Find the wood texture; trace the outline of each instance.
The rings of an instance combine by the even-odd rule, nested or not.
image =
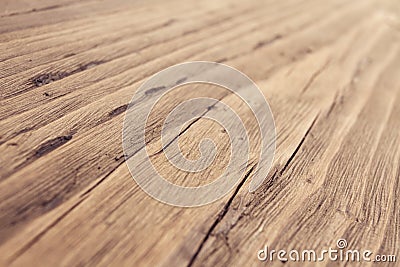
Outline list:
[[[267,245],[284,249],[315,249],[335,245],[338,238],[345,238],[352,248],[368,248],[376,253],[400,255],[400,148],[400,4],[395,0],[342,1],[293,0],[281,1],[112,1],[38,0],[27,2],[6,0],[0,15],[0,85],[0,245],[1,265],[81,266],[266,266],[257,259],[257,251]],[[219,124],[199,119],[180,135],[179,141],[188,158],[196,158],[198,141],[207,136],[218,143],[219,151],[213,168],[189,180],[186,173],[168,167],[160,150],[160,124],[171,109],[182,100],[200,96],[212,96],[234,107],[251,133],[252,153],[246,175],[235,190],[219,201],[199,208],[181,208],[165,205],[151,198],[135,184],[124,161],[121,140],[125,108],[139,85],[151,75],[171,65],[191,60],[207,60],[225,63],[242,71],[257,83],[271,106],[277,129],[277,149],[273,167],[263,186],[254,193],[247,192],[252,170],[257,160],[256,151],[260,141],[256,123],[239,98],[215,86],[183,86],[164,99],[148,124],[148,148],[154,155],[151,159],[178,185],[198,185],[211,181],[222,172],[230,153],[228,141]],[[327,260],[317,265],[332,265]],[[273,265],[285,264],[276,260]],[[350,263],[336,262],[341,266]]]

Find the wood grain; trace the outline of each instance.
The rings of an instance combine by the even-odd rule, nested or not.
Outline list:
[[[273,1],[116,1],[35,0],[31,1],[4,1],[0,17],[0,83],[0,245],[1,265],[25,266],[35,264],[42,266],[234,266],[297,265],[292,262],[259,262],[256,252],[265,245],[285,249],[316,249],[335,245],[338,238],[345,238],[351,248],[365,248],[380,254],[400,256],[400,148],[400,5],[396,0],[338,1],[297,0]],[[152,160],[173,182],[182,185],[198,185],[214,180],[223,170],[229,155],[229,141],[219,125],[203,119],[191,124],[178,138],[187,158],[198,158],[197,144],[206,136],[219,144],[217,159],[207,172],[188,178],[187,173],[169,167],[161,151],[160,127],[168,112],[181,101],[200,96],[211,96],[236,109],[250,133],[252,152],[245,176],[231,193],[217,202],[198,208],[180,208],[163,204],[151,198],[134,182],[124,161],[122,146],[122,125],[127,104],[141,83],[153,74],[171,65],[191,60],[205,60],[225,63],[243,72],[256,82],[270,104],[277,128],[277,149],[273,167],[261,188],[250,194],[248,189],[261,138],[254,119],[238,97],[216,86],[183,86],[164,98],[150,118],[147,128],[148,149],[153,153]],[[324,262],[317,266],[370,265],[374,263]],[[378,263],[383,266],[396,266],[396,263]]]

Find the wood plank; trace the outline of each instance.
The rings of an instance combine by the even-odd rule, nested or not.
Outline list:
[[[7,8],[1,13],[0,39],[1,43],[0,74],[1,89],[0,108],[0,264],[24,266],[33,262],[43,266],[120,265],[151,266],[265,266],[257,258],[257,252],[266,245],[283,249],[318,249],[335,245],[338,238],[346,238],[349,247],[370,249],[375,253],[400,256],[400,228],[398,202],[400,169],[399,130],[400,79],[397,74],[400,66],[399,40],[400,10],[397,1],[308,1],[247,1],[165,2],[93,1],[81,2],[66,0],[56,3],[40,0],[25,4],[19,1],[5,3]],[[153,163],[171,182],[186,186],[204,185],[216,179],[224,170],[229,159],[229,140],[220,125],[205,119],[197,120],[179,135],[179,143],[184,155],[191,159],[199,158],[198,144],[201,139],[210,138],[219,145],[216,160],[206,171],[191,175],[170,165],[163,154],[160,133],[163,121],[175,106],[184,100],[204,96],[213,97],[234,108],[250,133],[251,147],[250,160],[242,179],[235,189],[222,199],[203,207],[183,208],[166,205],[148,196],[133,180],[125,162],[122,146],[122,126],[126,107],[138,87],[151,75],[171,65],[190,60],[208,60],[228,64],[243,72],[256,82],[271,106],[277,130],[277,149],[273,166],[263,185],[253,193],[248,192],[261,141],[257,123],[246,105],[236,96],[217,86],[200,84],[182,86],[166,96],[156,107],[147,125],[147,147]],[[277,260],[270,264],[278,266],[285,264]],[[317,264],[331,266],[328,260]],[[347,262],[337,262],[341,267]]]

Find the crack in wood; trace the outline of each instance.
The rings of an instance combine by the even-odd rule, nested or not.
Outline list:
[[[200,252],[207,241],[216,227],[219,223],[224,218],[228,211],[231,204],[241,188],[247,179],[251,174],[253,171],[255,167],[255,165],[253,165],[250,170],[246,173],[244,177],[236,188],[233,194],[229,199],[222,210],[217,217],[207,232],[205,236],[197,248],[187,265],[187,267],[193,266],[194,263]]]
[[[292,161],[299,151],[304,142],[314,126],[318,118],[320,113],[318,113],[313,120],[306,132],[302,138],[300,142],[294,151],[291,155],[282,169],[281,168],[280,175],[281,175],[284,173]]]
[[[202,249],[214,230],[217,226],[222,220],[227,213],[229,209],[231,204],[246,180],[254,169],[254,165],[249,171],[236,189],[234,193],[228,201],[224,207],[220,214],[211,226],[207,232],[207,233],[193,255],[190,260],[187,266],[189,267],[193,265],[195,261]],[[316,122],[319,116],[319,112],[313,120],[303,137],[294,151],[289,158],[284,166],[279,172],[279,176],[283,175],[286,170],[299,151],[301,146],[303,145],[307,137],[310,133]],[[223,235],[227,241],[229,232],[234,227],[230,227]],[[277,169],[272,177],[271,181],[275,181],[277,180],[273,177],[277,177]],[[269,187],[272,186],[273,182],[270,182]],[[239,216],[238,221],[244,216]],[[229,244],[226,245],[230,248]]]

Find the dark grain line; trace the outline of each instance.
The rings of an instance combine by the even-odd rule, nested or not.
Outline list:
[[[0,16],[1,18],[15,16],[20,15],[24,15],[26,14],[39,12],[51,10],[57,9],[64,6],[65,5],[50,5],[52,6],[48,6],[41,8],[34,8],[30,10],[27,11],[17,12],[10,13],[3,15]]]
[[[54,227],[83,202],[87,197],[83,196],[82,199],[81,199],[66,211],[59,217],[57,218],[48,226],[42,231],[35,236],[27,243],[23,246],[13,255],[11,257],[8,262],[11,263],[14,261],[28,250],[37,242],[50,230]]]
[[[314,72],[306,84],[306,85],[302,88],[301,93],[307,92],[306,91],[318,77],[328,66],[330,62],[330,59],[328,59],[321,68]]]
[[[54,150],[63,145],[72,139],[72,135],[68,135],[64,136],[60,136],[53,139],[49,140],[41,145],[34,153],[34,157],[37,158],[45,155],[49,153]]]

